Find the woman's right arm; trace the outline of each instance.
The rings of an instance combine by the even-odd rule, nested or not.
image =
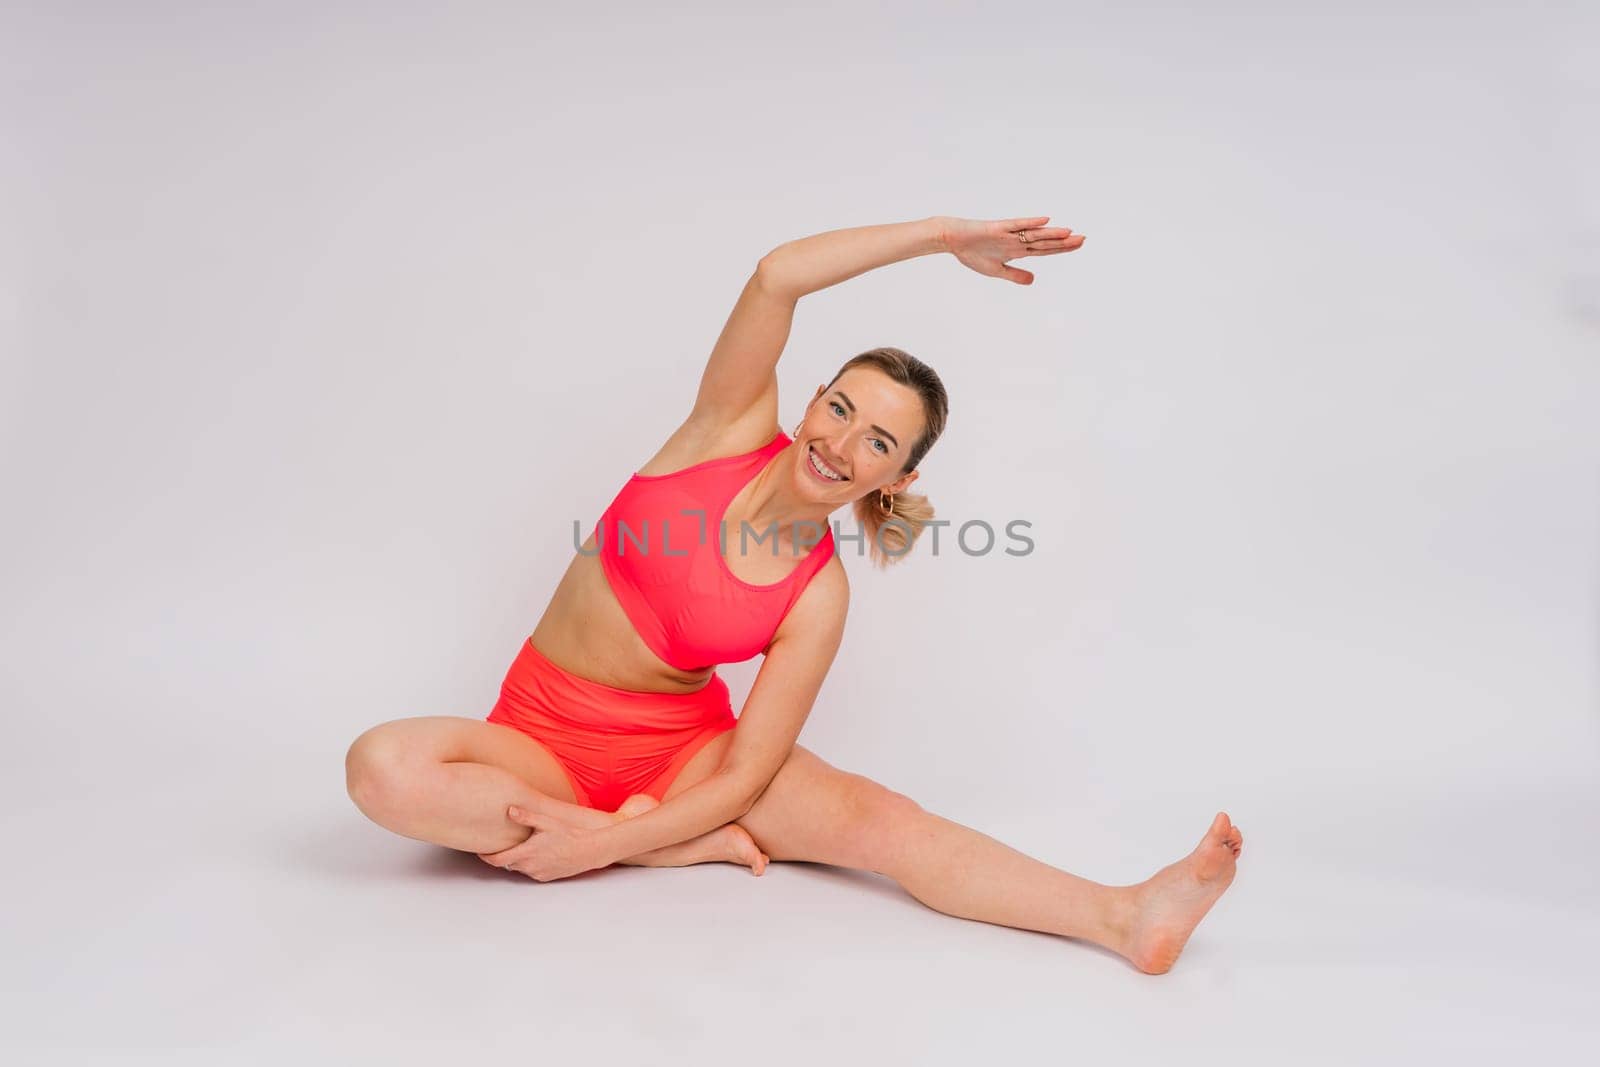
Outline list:
[[[790,335],[795,307],[801,296],[828,287],[875,268],[906,259],[945,251],[945,217],[935,216],[920,220],[829,231],[784,243],[763,257],[750,277],[709,358],[701,380],[691,420],[703,426],[724,427],[751,414],[757,427],[775,425],[778,419],[776,367]]]
[[[934,216],[914,221],[864,226],[830,231],[787,242],[770,252],[762,261],[768,287],[797,299],[801,296],[827,288],[873,269],[904,260],[946,251],[946,216]]]
[[[721,430],[756,410],[756,425],[762,427],[778,424],[778,407],[776,365],[784,350],[791,330],[797,300],[774,289],[763,272],[764,259],[751,275],[717,341],[704,370],[689,422]]]

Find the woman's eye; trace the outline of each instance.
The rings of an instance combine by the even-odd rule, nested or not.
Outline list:
[[[873,439],[878,448],[881,453],[886,453],[888,450],[888,446],[880,439]]]
[[[843,409],[842,405],[837,402],[830,402],[830,407],[840,413],[843,413],[844,409]]]

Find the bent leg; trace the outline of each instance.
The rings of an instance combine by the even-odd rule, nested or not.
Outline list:
[[[540,742],[504,724],[450,716],[425,716],[391,721],[364,731],[351,746],[346,755],[347,790],[358,809],[378,824],[402,836],[466,852],[489,853],[507,849],[527,839],[531,830],[510,820],[505,811],[513,805],[541,813],[577,827],[599,828],[655,805],[653,797],[634,797],[614,814],[578,804],[570,781],[556,758]],[[728,836],[720,830],[622,862],[654,866],[673,866],[724,860],[748,862],[728,845]]]
[[[563,769],[544,746],[508,726],[478,720],[446,716],[424,716],[387,722],[366,730],[351,745],[346,756],[347,791],[358,808],[373,821],[400,835],[462,851],[493,852],[526,840],[529,830],[506,817],[506,809],[513,805],[529,807],[586,826],[590,817],[606,815],[579,805]]]

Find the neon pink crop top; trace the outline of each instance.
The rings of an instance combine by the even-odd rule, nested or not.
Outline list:
[[[745,454],[714,459],[666,475],[633,475],[601,516],[593,533],[603,570],[614,593],[646,645],[668,664],[686,672],[749,659],[767,648],[780,624],[811,578],[834,554],[832,523],[789,575],[771,585],[752,585],[732,574],[722,552],[740,553],[740,523],[724,524],[724,515],[733,498],[791,442],[782,429],[770,443]],[[774,547],[772,532],[746,526],[745,554],[762,551],[790,554]],[[796,535],[806,541],[804,527]]]

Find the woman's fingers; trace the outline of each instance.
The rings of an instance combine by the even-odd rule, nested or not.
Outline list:
[[[523,841],[500,852],[476,855],[490,865],[503,868],[514,864],[522,858],[524,851],[539,831],[548,828],[551,824],[551,820],[515,805],[507,808],[507,817],[513,822],[533,828],[536,832]]]
[[[1025,251],[1030,254],[1038,254],[1044,252],[1069,251],[1074,250],[1082,245],[1084,239],[1080,237],[1074,237],[1069,239],[1059,240],[1030,241],[1027,245]]]
[[[493,866],[505,868],[520,859],[522,854],[521,850],[526,841],[515,846],[498,852],[486,854],[477,854],[483,861]]]
[[[1059,254],[1076,250],[1084,241],[1084,236],[1067,227],[1047,227],[1050,216],[1032,216],[990,221],[956,220],[947,228],[945,240],[948,248],[962,264],[979,273],[1023,285],[1031,285],[1036,279],[1031,272],[1007,265],[1008,261],[1018,258]]]
[[[544,828],[549,822],[543,817],[515,805],[507,807],[507,818],[522,825],[535,828]]]

